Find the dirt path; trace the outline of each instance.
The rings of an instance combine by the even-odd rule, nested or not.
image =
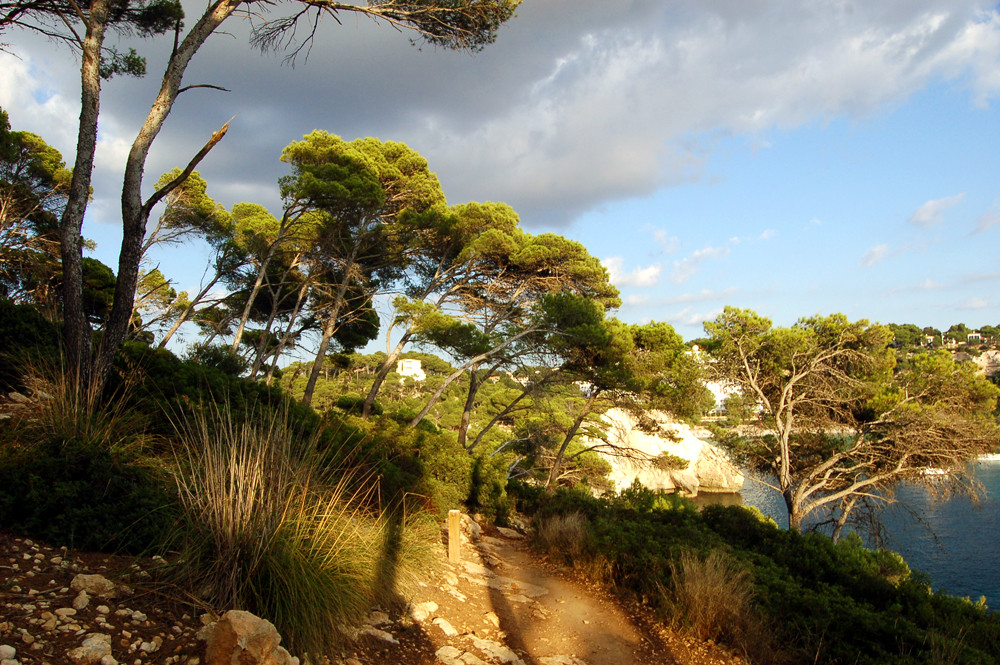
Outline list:
[[[626,607],[610,594],[572,575],[568,570],[540,559],[517,533],[509,531],[485,533],[466,522],[468,539],[464,539],[462,563],[448,564],[412,599],[408,618],[393,622],[386,614],[375,613],[368,626],[362,629],[357,651],[344,653],[347,665],[478,665],[488,663],[519,665],[730,665],[741,661],[712,644],[694,642],[657,627],[634,608]]]

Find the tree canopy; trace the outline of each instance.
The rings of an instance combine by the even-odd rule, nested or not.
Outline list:
[[[1000,432],[992,416],[999,392],[971,367],[956,363],[947,352],[920,355],[907,367],[895,372],[895,355],[889,345],[894,336],[888,328],[862,320],[853,323],[841,314],[803,318],[790,328],[773,327],[769,320],[751,311],[727,307],[719,317],[705,324],[712,373],[737,385],[745,396],[760,405],[759,417],[745,434],[728,443],[743,462],[774,477],[773,485],[784,497],[791,529],[800,529],[804,517],[820,509],[838,509],[841,527],[859,499],[881,496],[901,481],[942,482],[958,489],[963,483],[965,462],[1000,445]],[[926,476],[927,469],[944,469],[945,475]]]

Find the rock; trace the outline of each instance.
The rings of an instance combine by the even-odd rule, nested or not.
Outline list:
[[[504,527],[496,527],[499,533],[506,538],[511,539],[523,539],[524,535],[516,530]]]
[[[74,599],[72,605],[74,609],[78,611],[82,610],[88,606],[90,601],[90,598],[86,591],[81,590],[78,595]]]
[[[8,393],[8,398],[13,402],[20,404],[25,404],[29,402],[29,398],[22,394],[14,391]]]
[[[602,416],[610,442],[621,449],[632,449],[647,459],[667,454],[689,461],[685,468],[666,470],[657,468],[650,463],[617,455],[600,454],[613,467],[609,477],[619,489],[628,487],[635,481],[650,489],[676,490],[692,497],[700,491],[713,492],[738,492],[742,487],[744,476],[728,459],[724,452],[698,437],[689,425],[672,422],[667,414],[653,411],[645,413],[651,420],[654,431],[647,431],[647,427],[640,429],[636,418],[622,409],[611,409]]]
[[[273,624],[246,611],[231,610],[216,622],[208,624],[198,633],[198,637],[206,641],[205,665],[231,665],[235,663],[242,665],[298,665],[299,659],[290,655],[284,648],[279,645],[281,639]]]
[[[491,611],[492,612],[487,612],[484,616],[485,620],[490,623],[495,627],[499,628],[500,624],[500,620],[497,614]]]
[[[588,665],[584,660],[570,656],[562,655],[556,655],[558,656],[543,657],[539,659],[539,665]]]
[[[101,661],[107,656],[112,655],[111,638],[108,634],[93,633],[88,635],[81,646],[67,652],[67,657],[76,665],[92,665]]]
[[[0,658],[5,660],[10,659],[14,659],[16,656],[16,649],[9,645],[4,644],[0,646]]]
[[[482,534],[482,528],[477,522],[468,515],[462,513],[461,518],[461,528],[473,542],[478,541]]]
[[[389,632],[370,626],[365,626],[358,630],[356,634],[359,636],[369,636],[391,644],[398,644],[398,640]]]
[[[441,646],[435,653],[435,657],[446,665],[461,665],[459,659],[463,652],[454,646]]]
[[[433,619],[433,623],[439,627],[445,634],[445,635],[450,637],[454,637],[458,635],[458,631],[452,626],[452,624],[445,619],[440,617]]]
[[[77,574],[72,581],[70,587],[73,591],[78,592],[84,591],[90,596],[95,596],[105,598],[115,598],[115,584],[99,574]]]
[[[473,636],[471,638],[474,646],[485,654],[488,659],[514,665],[524,665],[524,663],[517,655],[517,654],[507,647],[498,643]]]
[[[390,618],[385,612],[377,611],[372,611],[366,621],[370,625],[375,626],[379,626],[390,622]]]
[[[438,610],[438,604],[432,601],[428,601],[411,606],[410,611],[410,616],[416,621],[420,622],[424,621],[435,612]]]

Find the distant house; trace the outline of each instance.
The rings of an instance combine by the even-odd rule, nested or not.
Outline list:
[[[426,379],[426,375],[422,368],[421,360],[417,359],[408,358],[398,360],[396,371],[400,376],[409,377],[421,382]]]
[[[924,336],[924,346],[933,346],[937,336],[928,334]]]
[[[976,331],[973,331],[967,334],[967,343],[977,343],[977,344],[982,342],[982,336],[980,332]]]

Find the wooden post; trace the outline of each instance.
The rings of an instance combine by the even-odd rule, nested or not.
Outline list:
[[[450,510],[448,514],[448,554],[449,562],[454,563],[459,563],[461,559],[460,544],[460,534],[461,512],[458,510]]]

